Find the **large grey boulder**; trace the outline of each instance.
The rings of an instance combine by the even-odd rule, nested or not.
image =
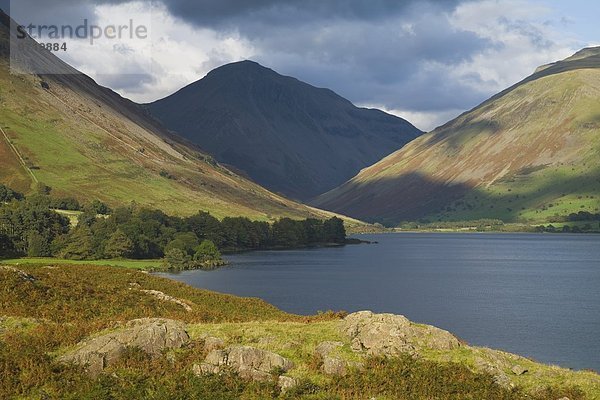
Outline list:
[[[204,374],[219,373],[228,368],[238,373],[241,377],[258,381],[266,381],[272,379],[272,371],[286,372],[294,366],[293,362],[277,354],[267,351],[247,346],[233,346],[223,350],[214,350],[209,353],[202,364],[193,366],[193,371],[197,374]]]
[[[460,342],[455,336],[444,330],[432,326],[415,324],[410,321],[404,316],[391,314],[375,314],[369,311],[361,311],[349,315],[342,321],[342,331],[350,338],[352,349],[372,355],[395,356],[403,353],[418,354],[420,349],[450,350],[461,346]]]
[[[174,320],[145,318],[130,321],[122,328],[106,334],[85,340],[78,344],[74,349],[59,357],[59,361],[65,363],[72,363],[83,366],[90,374],[97,374],[101,372],[108,366],[118,360],[128,348],[137,348],[154,357],[160,356],[165,350],[179,348],[188,343],[190,339],[183,323]]]

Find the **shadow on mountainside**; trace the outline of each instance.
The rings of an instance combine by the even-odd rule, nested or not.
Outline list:
[[[355,184],[351,181],[339,189],[340,195],[334,199],[320,198],[314,205],[370,222],[378,222],[392,227],[403,221],[415,221],[426,219],[432,222],[439,220],[461,221],[487,218],[500,219],[506,222],[518,222],[523,220],[522,213],[526,210],[541,210],[552,206],[552,202],[566,194],[591,193],[600,194],[600,170],[593,170],[575,177],[569,176],[554,180],[541,186],[516,193],[511,191],[501,194],[492,194],[484,189],[463,184],[447,184],[435,181],[420,173],[412,173],[393,178],[385,178],[372,182]],[[600,196],[596,195],[592,198],[596,208],[600,208]],[[581,211],[579,204],[572,204],[573,212]],[[506,179],[520,179],[516,176]],[[533,173],[538,171],[532,170],[525,173]],[[593,208],[587,211],[597,211]]]

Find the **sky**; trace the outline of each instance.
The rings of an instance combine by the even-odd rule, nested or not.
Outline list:
[[[581,0],[305,0],[165,0],[143,1],[111,0],[46,0],[40,8],[41,0],[13,0],[10,14],[22,24],[79,26],[85,18],[102,29],[115,25],[145,26],[148,30],[146,37],[99,38],[91,44],[89,38],[49,38],[46,31],[38,41],[68,42],[68,50],[56,52],[58,56],[104,85],[137,102],[148,102],[164,97],[201,78],[212,69],[230,62],[251,59],[282,74],[292,76],[316,86],[330,88],[359,106],[379,108],[407,119],[421,129],[430,130],[480,103],[492,95],[531,74],[537,66],[565,58],[581,48],[600,44],[600,29],[594,20],[600,13],[600,3]],[[1,7],[9,0],[0,0]]]

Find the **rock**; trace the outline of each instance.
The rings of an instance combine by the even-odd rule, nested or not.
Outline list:
[[[528,372],[528,370],[523,367],[519,365],[515,365],[511,370],[515,375],[519,376],[524,374]]]
[[[373,355],[394,356],[402,353],[417,354],[419,350],[425,348],[437,350],[451,350],[460,346],[460,341],[454,336],[448,332],[432,326],[418,325],[411,322],[403,316],[391,314],[375,314],[369,311],[361,311],[347,316],[342,323],[342,330],[352,341],[351,347],[355,351],[365,351],[369,354]]]
[[[282,345],[282,349],[288,350],[298,348],[302,345],[297,341],[291,341],[286,343],[285,343]]]
[[[152,296],[153,296],[159,300],[164,301],[171,302],[180,306],[184,308],[187,312],[191,312],[192,310],[191,306],[182,300],[176,298],[166,294],[160,291],[154,290],[149,290],[141,289],[140,291],[144,293],[146,293]]]
[[[493,379],[496,384],[503,388],[508,389],[513,389],[515,386],[507,375],[501,372],[495,375],[494,375]]]
[[[363,364],[356,362],[351,362],[343,360],[339,358],[327,356],[323,358],[322,370],[326,375],[335,376],[345,376],[352,368],[362,370]]]
[[[83,341],[73,350],[60,357],[59,361],[65,363],[73,363],[85,367],[90,374],[97,374],[102,372],[105,368],[119,359],[128,347],[138,348],[153,357],[160,356],[164,350],[180,348],[189,342],[189,337],[182,322],[165,319],[144,318],[130,321],[122,329]]]
[[[4,270],[5,271],[12,272],[18,275],[19,278],[23,281],[32,283],[36,281],[35,277],[23,271],[13,267],[9,266],[0,266],[0,271]]]
[[[562,397],[564,398],[557,399],[560,400],[571,400],[567,397]]]
[[[296,379],[286,376],[279,376],[278,381],[278,386],[281,390],[284,393],[298,385],[298,383]]]
[[[215,337],[208,336],[204,338],[204,347],[205,351],[210,352],[214,350],[219,350],[224,348],[225,347],[225,343],[223,339]]]
[[[319,343],[315,349],[315,353],[319,355],[323,358],[327,356],[333,351],[338,348],[343,346],[345,344],[341,342],[326,341]]]
[[[214,350],[209,353],[202,364],[197,367],[194,365],[194,372],[198,374],[205,374],[218,373],[222,372],[224,368],[230,368],[244,378],[259,381],[271,380],[272,372],[277,370],[282,372],[286,372],[295,366],[291,361],[277,354],[267,351],[247,346],[233,346],[223,350]]]
[[[335,376],[342,376],[346,375],[348,366],[346,362],[338,358],[330,357],[326,356],[323,360],[323,364],[322,369],[325,374]]]

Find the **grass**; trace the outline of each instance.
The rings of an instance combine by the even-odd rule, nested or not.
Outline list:
[[[489,374],[477,372],[470,366],[475,357],[488,357],[487,349],[465,348],[452,352],[424,353],[421,358],[400,357],[395,359],[364,358],[366,368],[343,377],[327,377],[320,372],[321,360],[313,354],[316,346],[324,340],[342,341],[344,345],[334,355],[349,361],[359,361],[360,357],[350,350],[349,339],[338,330],[339,315],[331,313],[308,317],[285,313],[259,299],[247,299],[195,289],[183,284],[130,269],[83,265],[18,265],[19,269],[34,277],[34,281],[25,280],[13,272],[0,269],[0,399],[186,399],[190,398],[215,399],[354,399],[375,398],[380,400],[453,399],[543,400],[567,396],[572,400],[593,399],[598,393],[598,376],[592,373],[574,372],[529,362],[525,365],[532,373],[517,380],[523,389],[509,390],[498,387]],[[170,352],[168,357],[153,359],[131,348],[122,359],[97,378],[91,378],[76,367],[54,363],[54,358],[84,338],[113,327],[119,323],[140,317],[164,317],[186,322],[192,341],[186,348]],[[287,373],[300,381],[297,388],[282,395],[274,382],[257,383],[247,382],[228,372],[221,375],[197,377],[191,373],[192,365],[201,361],[207,355],[202,345],[205,335],[220,336],[230,345],[248,345],[276,352],[294,361],[298,366]],[[161,301],[138,289],[158,290],[183,301],[192,307],[191,313],[174,303]],[[572,385],[582,387],[583,393]]]
[[[418,138],[385,159],[366,169],[346,184],[322,197],[315,203],[371,221],[379,221],[392,226],[402,221],[464,221],[491,218],[510,223],[537,225],[545,223],[557,215],[565,216],[582,211],[597,213],[600,208],[600,113],[600,64],[595,68],[577,69],[527,82],[480,106],[432,132]]]
[[[339,332],[339,321],[327,321],[304,324],[292,322],[270,322],[266,321],[235,324],[200,324],[189,327],[192,337],[200,339],[205,336],[215,336],[224,339],[227,343],[247,345],[278,353],[294,361],[298,367],[290,371],[289,375],[301,380],[308,380],[322,384],[332,383],[330,379],[325,378],[311,367],[316,346],[323,341],[338,341],[345,344],[335,355],[345,360],[353,362],[361,360],[351,350],[350,341]],[[436,365],[450,363],[467,367],[472,372],[478,372],[476,360],[493,361],[503,365],[502,372],[509,376],[513,383],[528,393],[533,393],[543,388],[577,386],[592,399],[600,397],[600,376],[593,372],[575,372],[559,367],[543,365],[528,359],[499,351],[476,347],[465,346],[451,351],[420,351],[421,359]],[[530,372],[521,376],[514,375],[510,369],[517,365],[524,367]]]
[[[0,60],[0,119],[4,130],[38,180],[52,187],[55,195],[73,197],[83,202],[98,199],[112,206],[126,205],[133,201],[141,205],[157,208],[174,215],[191,215],[201,210],[208,211],[220,219],[226,216],[244,216],[254,220],[271,221],[281,217],[301,219],[311,216],[325,218],[333,214],[305,206],[276,195],[243,178],[209,162],[199,153],[179,144],[175,145],[182,153],[177,153],[155,132],[147,130],[115,110],[121,107],[126,114],[129,106],[113,106],[93,100],[83,91],[72,90],[49,78],[50,90],[41,89],[38,77],[11,75],[6,60]],[[31,193],[33,185],[26,172],[8,146],[4,137],[0,137],[0,181],[24,193]],[[168,172],[168,177],[159,175],[162,170]],[[353,224],[361,225],[356,221],[348,220]]]
[[[43,257],[41,258],[22,258],[2,260],[0,262],[7,265],[26,265],[30,264],[35,265],[58,265],[97,266],[108,266],[145,271],[153,271],[162,269],[162,260],[158,259],[154,260],[131,260],[127,259],[109,260],[95,260],[91,261],[83,260],[70,260],[47,257]]]

